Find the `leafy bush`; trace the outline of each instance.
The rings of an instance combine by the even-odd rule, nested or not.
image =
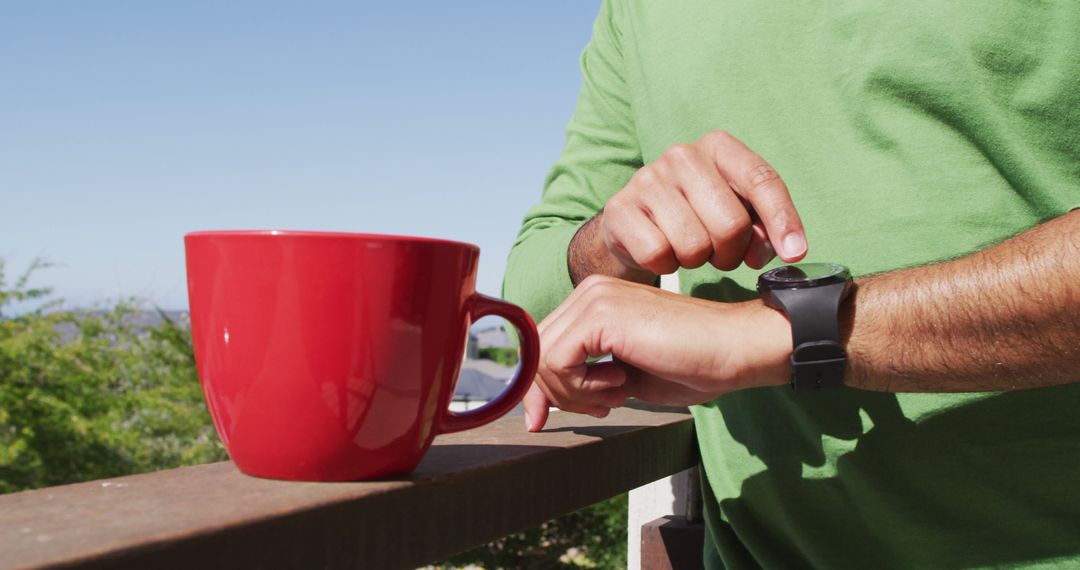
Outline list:
[[[478,357],[481,359],[486,359],[494,361],[503,366],[512,367],[516,365],[519,359],[517,348],[492,347],[478,348]]]
[[[624,494],[557,518],[525,531],[507,536],[453,557],[448,563],[452,565],[474,564],[490,569],[498,568],[513,569],[565,569],[587,567],[609,569],[626,567],[628,496]],[[566,556],[567,551],[577,551],[578,556]]]
[[[217,438],[204,405],[196,373],[188,328],[165,317],[159,325],[147,326],[137,323],[138,304],[130,300],[98,313],[65,309],[60,300],[53,298],[50,289],[27,287],[31,274],[45,265],[37,262],[9,288],[0,263],[0,493],[221,460],[227,457]],[[14,304],[35,306],[15,316],[5,313]]]

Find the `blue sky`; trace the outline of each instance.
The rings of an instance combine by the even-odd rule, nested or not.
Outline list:
[[[520,2],[148,2],[90,1],[6,3],[0,12],[0,252],[10,279],[37,256],[58,264],[37,276],[35,284],[50,285],[72,305],[86,305],[132,295],[169,309],[187,307],[181,235],[197,229],[256,228],[332,230],[435,236],[477,243],[482,249],[477,289],[497,295],[507,255],[524,211],[538,199],[545,173],[558,154],[580,84],[577,58],[588,39],[599,0]]]

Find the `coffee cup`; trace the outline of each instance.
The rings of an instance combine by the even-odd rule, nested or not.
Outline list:
[[[366,234],[293,231],[208,231],[185,235],[187,273],[194,351],[205,398],[219,436],[238,469],[248,474],[267,478],[316,481],[345,481],[383,478],[410,472],[419,462],[437,435],[478,427],[506,414],[523,398],[536,371],[539,346],[535,323],[521,307],[475,292],[479,247],[442,239]],[[460,413],[449,410],[471,323],[488,314],[504,317],[519,331],[522,364],[500,396],[478,408]]]

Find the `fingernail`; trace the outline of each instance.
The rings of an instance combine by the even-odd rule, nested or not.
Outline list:
[[[532,425],[532,423],[529,415],[527,411],[524,414],[525,420],[525,424],[527,431],[531,431]]]
[[[784,251],[783,252],[785,258],[795,258],[806,252],[806,243],[805,238],[799,233],[793,232],[786,235],[783,239],[782,246]]]

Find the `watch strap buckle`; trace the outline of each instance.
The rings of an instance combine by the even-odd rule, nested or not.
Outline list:
[[[847,360],[846,352],[837,341],[821,341],[805,342],[796,347],[790,358],[792,372],[791,377],[792,388],[796,391],[810,391],[837,388],[843,384],[843,378]]]

